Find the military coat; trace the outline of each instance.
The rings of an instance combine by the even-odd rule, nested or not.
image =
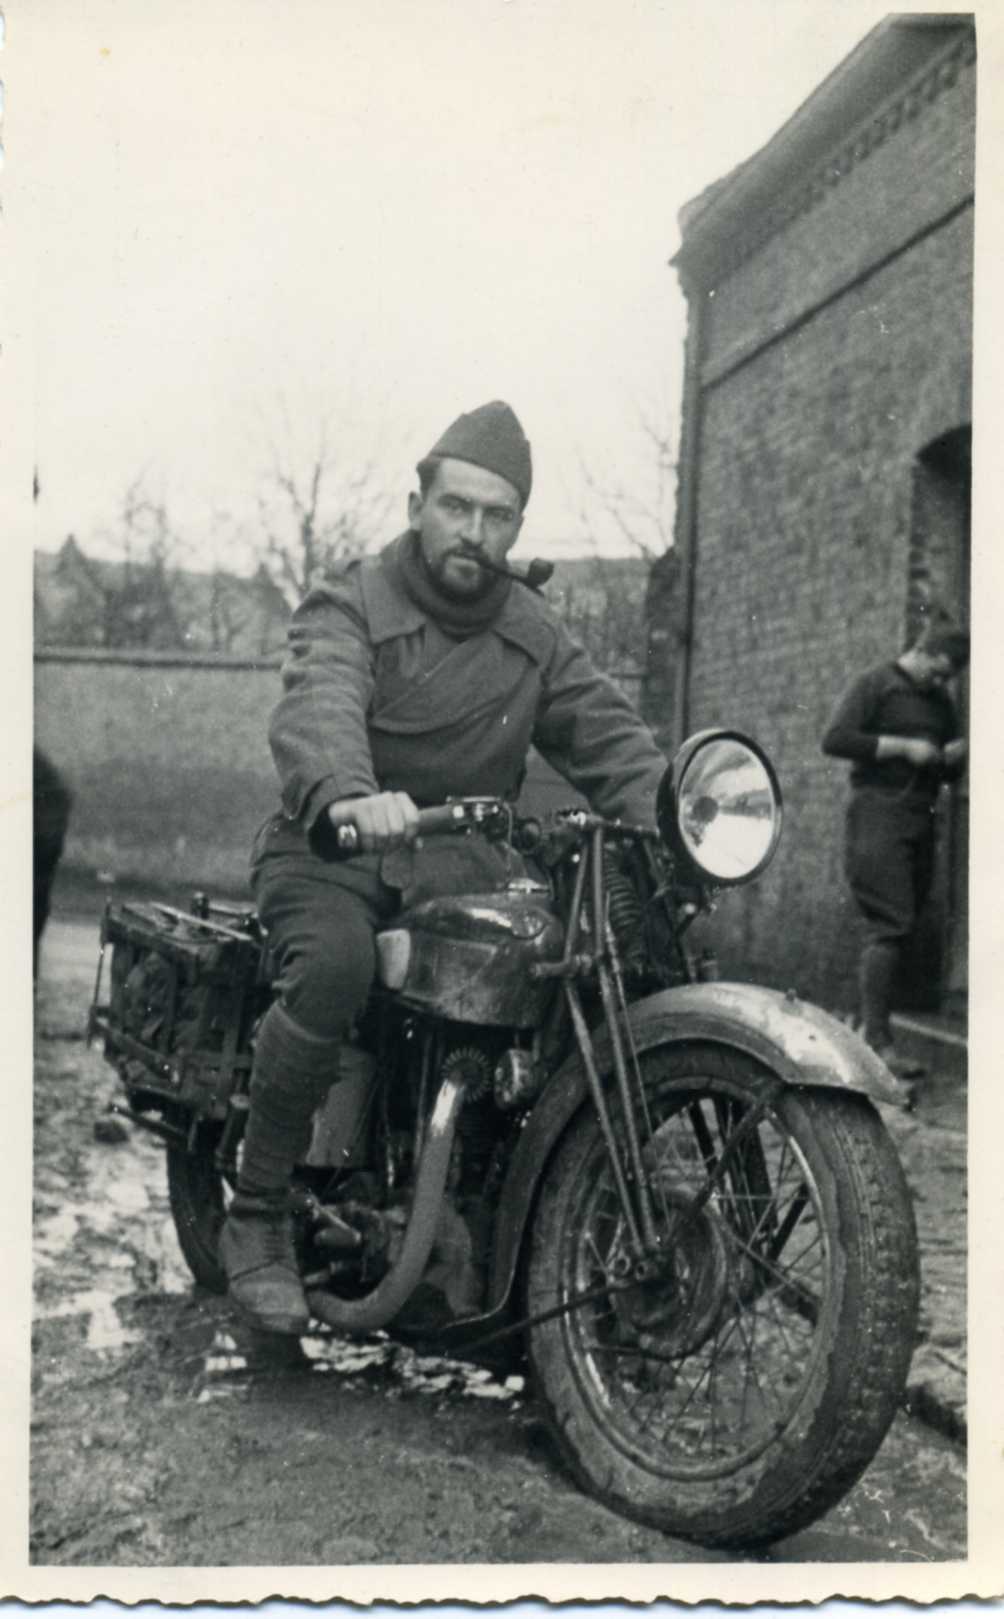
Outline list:
[[[667,760],[621,690],[597,671],[541,597],[515,584],[490,627],[460,638],[447,634],[411,596],[386,561],[394,546],[376,557],[353,561],[329,582],[312,589],[292,617],[282,696],[272,715],[269,737],[281,784],[287,832],[279,841],[290,852],[306,836],[318,852],[324,841],[310,834],[325,826],[324,811],[333,801],[390,790],[406,791],[420,807],[456,796],[487,794],[516,800],[531,744],[583,795],[598,814],[653,825],[655,794]]]

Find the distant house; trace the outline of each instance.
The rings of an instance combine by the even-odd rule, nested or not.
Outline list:
[[[113,560],[92,556],[70,534],[57,552],[36,551],[34,561],[34,635],[36,647],[90,648],[109,650],[187,651],[245,656],[268,656],[284,650],[289,613],[285,599],[263,564],[249,578],[221,568],[200,572],[183,569],[148,554]]]
[[[667,648],[662,680],[672,688],[677,733],[722,721],[748,728],[765,744],[778,766],[786,799],[786,830],[776,865],[754,889],[723,902],[718,923],[725,965],[840,1005],[850,998],[857,929],[840,874],[846,767],[822,758],[818,740],[838,696],[853,674],[902,648],[926,593],[947,596],[964,621],[968,616],[975,80],[976,39],[972,17],[961,14],[895,15],[872,31],[762,150],[683,209],[676,266],[688,302],[688,327],[676,542],[683,606]],[[929,1003],[965,988],[967,803],[963,791],[947,826],[939,910],[913,990]]]

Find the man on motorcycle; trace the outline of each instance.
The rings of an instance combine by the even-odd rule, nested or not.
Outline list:
[[[288,1196],[290,1173],[307,1148],[313,1114],[337,1071],[338,1046],[366,1000],[375,971],[374,933],[422,893],[490,887],[502,874],[502,856],[460,838],[444,838],[439,847],[415,848],[418,808],[450,797],[489,794],[516,800],[531,744],[605,816],[651,825],[666,759],[619,689],[597,672],[537,593],[515,585],[504,563],[518,536],[532,483],[531,448],[512,409],[498,400],[457,418],[418,465],[419,490],[408,495],[408,529],[375,557],[352,561],[332,580],[311,590],[292,618],[282,696],[271,719],[270,740],[282,786],[283,811],[262,826],[251,857],[257,906],[278,962],[280,993],[258,1030],[240,1175],[219,1245],[232,1300],[269,1331],[301,1333],[309,1317],[295,1262]],[[362,855],[344,865],[334,859],[337,829],[349,822],[357,828]]]
[[[903,950],[928,897],[934,872],[936,800],[940,786],[957,778],[964,768],[967,746],[946,684],[969,664],[969,637],[943,615],[930,614],[917,640],[896,659],[861,675],[843,697],[822,740],[824,753],[851,761],[851,796],[847,808],[845,862],[847,880],[866,927],[859,965],[859,1007],[864,1037],[899,1078],[917,1078],[924,1070],[894,1047],[890,1022],[893,989]]]

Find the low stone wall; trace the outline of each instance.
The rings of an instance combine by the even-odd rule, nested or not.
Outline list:
[[[217,658],[197,659],[142,653],[116,654],[42,651],[35,658],[35,738],[68,780],[75,795],[64,862],[91,872],[161,884],[204,883],[241,893],[246,884],[247,853],[256,825],[276,805],[277,785],[266,737],[266,718],[279,690],[278,662]]]
[[[247,890],[247,856],[257,825],[278,805],[278,785],[267,741],[267,717],[279,693],[279,660],[45,649],[35,656],[35,736],[71,785],[74,800],[64,864],[90,878],[184,888],[205,886],[238,896]],[[577,796],[539,757],[532,757],[523,802],[539,811],[577,800]]]

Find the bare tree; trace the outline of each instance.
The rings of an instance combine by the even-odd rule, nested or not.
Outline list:
[[[180,647],[186,643],[184,610],[179,591],[181,539],[171,525],[165,503],[150,498],[143,487],[141,479],[136,479],[127,489],[123,504],[119,533],[123,562],[122,589],[118,610],[132,646]]]
[[[381,487],[375,462],[371,459],[351,468],[332,451],[326,431],[322,431],[317,449],[305,464],[296,467],[292,455],[280,456],[273,450],[273,463],[267,483],[259,498],[259,519],[263,544],[258,551],[261,566],[289,603],[294,605],[316,581],[339,562],[362,553],[385,528],[391,505],[390,495]]]
[[[287,603],[260,562],[249,576],[248,561],[254,557],[256,536],[249,536],[247,526],[222,507],[213,510],[210,532],[203,554],[209,560],[209,569],[187,575],[188,591],[194,606],[193,617],[197,645],[215,653],[261,655],[275,652],[284,645],[289,610]],[[245,562],[242,572],[233,567],[234,560]]]
[[[631,483],[599,474],[580,456],[581,494],[578,517],[587,535],[595,541],[602,535],[611,533],[622,541],[629,552],[651,563],[672,547],[675,500],[677,430],[674,417],[665,399],[651,404],[637,404],[635,410],[639,440],[637,471]]]
[[[676,430],[674,416],[665,398],[657,398],[653,403],[634,406],[638,440],[631,479],[609,474],[580,453],[577,515],[588,560],[568,570],[560,604],[571,632],[581,639],[597,663],[613,673],[624,673],[633,695],[637,695],[643,675],[648,675],[653,596],[658,596],[668,575],[676,576],[672,548],[676,466]],[[608,554],[611,540],[617,545],[618,555]]]
[[[115,528],[99,537],[101,557],[86,553],[71,534],[64,543],[53,570],[51,594],[53,605],[44,604],[45,639],[114,649],[143,647],[161,649],[178,648],[188,644],[189,617],[185,602],[179,559],[182,544],[170,521],[165,504],[147,494],[140,475],[127,487]]]
[[[584,646],[597,667],[614,674],[627,674],[629,684],[634,684],[631,674],[640,664],[641,654],[639,631],[643,616],[648,566],[638,557],[593,555],[567,561],[559,567],[548,595],[572,636]]]

